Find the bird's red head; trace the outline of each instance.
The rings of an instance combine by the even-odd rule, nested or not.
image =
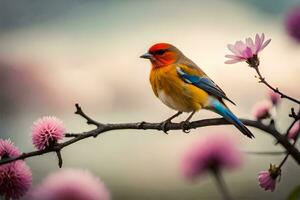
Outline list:
[[[177,48],[170,44],[166,43],[158,43],[150,47],[150,48],[147,53],[144,54],[140,57],[142,58],[149,59],[151,62],[153,67],[155,68],[162,67],[175,63],[179,58],[181,54],[181,53]]]

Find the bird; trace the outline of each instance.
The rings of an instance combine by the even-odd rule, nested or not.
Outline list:
[[[163,131],[167,133],[166,126],[175,118],[184,113],[190,113],[187,119],[182,122],[182,128],[184,132],[189,132],[188,127],[191,119],[196,112],[202,109],[210,110],[220,115],[233,125],[249,138],[253,138],[254,136],[246,126],[233,114],[223,100],[226,100],[235,105],[235,103],[227,97],[223,90],[200,68],[191,60],[187,57],[176,47],[168,43],[159,43],[152,45],[146,53],[140,56],[140,58],[149,59],[151,63],[150,82],[154,93],[166,106],[178,112],[161,123]]]

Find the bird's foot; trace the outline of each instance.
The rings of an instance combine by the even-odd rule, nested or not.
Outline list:
[[[182,121],[181,123],[182,131],[185,133],[189,133],[190,131],[190,127],[189,129],[190,123],[189,121]]]
[[[161,130],[165,133],[168,134],[169,128],[168,130],[167,125],[171,123],[171,120],[168,119],[160,123]]]
[[[169,129],[168,130],[167,125],[168,125],[172,122],[170,121],[183,113],[180,111],[179,110],[176,114],[170,117],[164,121],[160,123],[161,130],[165,131],[163,132],[167,134],[168,134],[167,132]]]

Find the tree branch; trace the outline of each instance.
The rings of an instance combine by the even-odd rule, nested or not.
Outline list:
[[[295,124],[296,123],[300,120],[300,108],[297,115],[295,112],[293,107],[292,109],[291,107],[291,114],[288,115],[294,119],[292,123],[290,125],[286,131],[285,136],[286,137],[288,137],[288,135],[291,129]],[[298,133],[296,135],[300,134],[300,130],[298,130]]]
[[[69,133],[64,136],[70,139],[62,143],[57,144],[49,148],[43,150],[35,151],[24,153],[17,157],[13,158],[5,158],[0,161],[0,165],[12,162],[18,160],[23,160],[27,158],[42,155],[48,153],[53,152],[57,153],[59,161],[59,165],[61,166],[62,162],[61,156],[59,152],[64,148],[72,144],[80,141],[87,138],[92,137],[96,137],[102,133],[114,130],[132,129],[143,130],[155,130],[162,131],[164,127],[162,127],[161,123],[153,123],[145,122],[127,123],[103,124],[96,121],[87,116],[82,110],[80,106],[76,103],[76,114],[78,114],[87,120],[89,124],[93,124],[97,126],[97,128],[90,131],[79,133]],[[246,119],[240,119],[246,126],[250,126],[261,130],[271,135],[286,149],[300,166],[300,152],[290,143],[286,137],[278,132],[274,127],[265,125],[259,121],[255,121]],[[205,119],[196,121],[189,123],[187,128],[191,129],[195,129],[201,127],[220,125],[226,125],[231,124],[223,118],[215,118],[211,119]],[[182,123],[168,123],[165,128],[169,130],[182,130]]]

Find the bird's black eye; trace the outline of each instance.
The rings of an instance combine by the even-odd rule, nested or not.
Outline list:
[[[161,50],[157,50],[156,53],[158,55],[162,55],[167,51],[163,49],[159,49]]]

